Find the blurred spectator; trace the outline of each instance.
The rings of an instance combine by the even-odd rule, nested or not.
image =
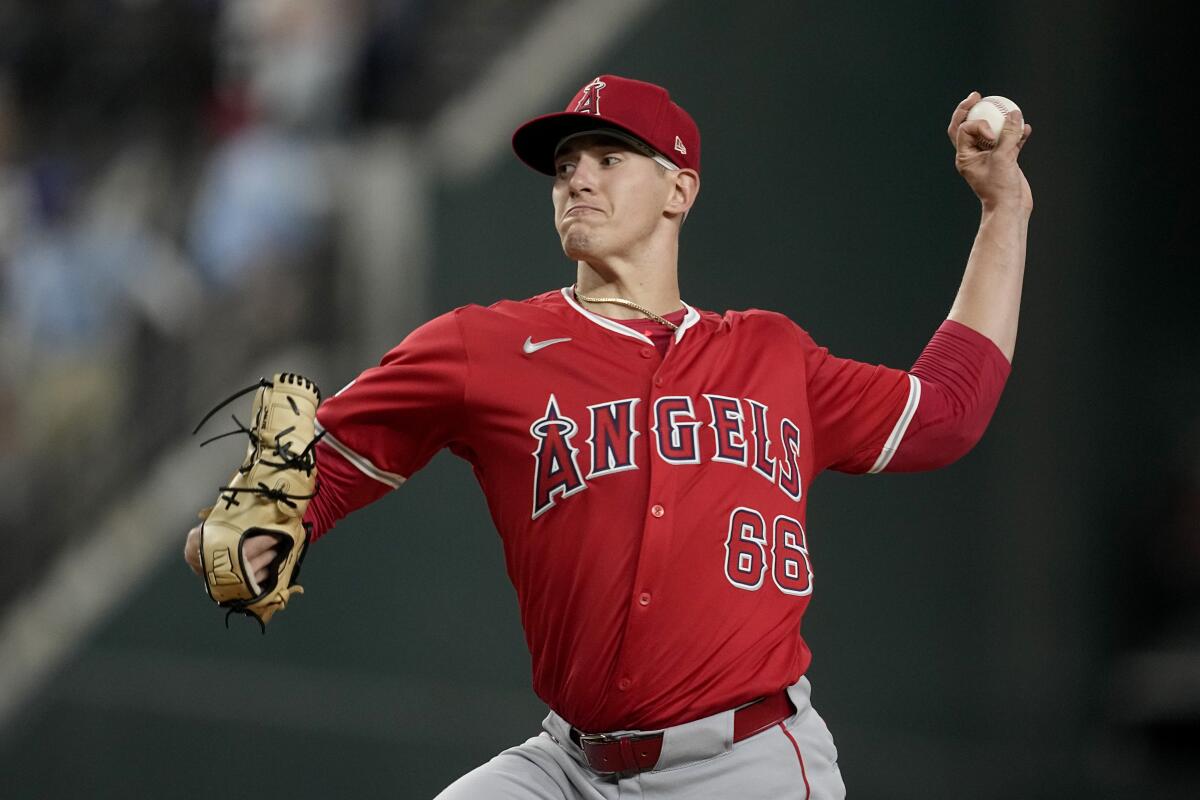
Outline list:
[[[322,157],[322,143],[346,126],[350,88],[362,44],[366,5],[362,2],[323,0],[232,0],[223,7],[218,37],[218,130],[225,137],[206,164],[189,227],[189,249],[208,284],[221,289],[269,284],[259,273],[282,272],[294,280],[275,282],[276,289],[295,283],[294,274],[328,237],[333,183]],[[296,303],[280,302],[282,308]]]
[[[166,239],[148,227],[146,217],[154,198],[154,156],[147,148],[131,147],[114,158],[89,192],[81,184],[70,161],[46,159],[30,169],[35,211],[18,239],[9,262],[5,312],[9,327],[10,364],[20,378],[22,389],[20,434],[25,452],[61,453],[87,451],[90,444],[107,434],[122,408],[124,391],[136,366],[122,357],[142,319],[165,335],[174,335],[186,324],[199,296],[194,278]]]
[[[5,314],[10,328],[11,367],[22,384],[20,435],[26,452],[48,449],[57,452],[87,444],[90,434],[112,417],[120,378],[110,366],[119,338],[119,315],[115,277],[109,274],[112,261],[98,257],[78,224],[79,188],[70,163],[49,158],[33,165],[30,173],[34,212],[11,255],[8,271]]]
[[[363,43],[368,5],[362,0],[232,0],[226,6],[223,26],[233,52],[245,59],[243,67],[252,101],[265,120],[284,129],[317,133],[343,129],[347,120],[351,94],[347,89],[355,75]]]
[[[256,126],[240,132],[218,150],[209,161],[195,203],[189,233],[190,250],[205,279],[213,286],[228,288],[236,286],[255,270],[294,260],[320,240],[321,224],[328,209],[330,190],[314,145],[292,138],[268,126]]]

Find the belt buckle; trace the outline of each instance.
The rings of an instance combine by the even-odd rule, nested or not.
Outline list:
[[[606,733],[592,734],[585,734],[581,732],[579,735],[581,749],[584,744],[602,744],[616,742],[623,738],[630,738],[634,734],[616,735]]]
[[[662,734],[644,734],[634,733],[612,734],[579,734],[579,745],[589,766],[598,774],[637,773],[653,768],[661,749]],[[635,749],[636,744],[657,739],[657,747],[650,752],[638,753]]]

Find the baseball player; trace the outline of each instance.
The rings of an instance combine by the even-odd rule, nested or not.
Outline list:
[[[319,409],[316,459],[321,488],[305,516],[318,537],[342,517],[401,485],[443,447],[471,462],[501,538],[531,657],[534,689],[550,708],[541,733],[455,781],[441,798],[842,798],[845,793],[832,737],[809,700],[809,651],[799,629],[814,587],[819,536],[809,539],[805,521],[809,486],[826,468],[855,473],[933,469],[965,455],[984,432],[1009,372],[1015,337],[1032,195],[1016,159],[1032,131],[1014,110],[997,140],[983,121],[964,121],[979,95],[973,92],[954,110],[948,129],[958,169],[982,202],[982,222],[953,309],[908,371],[834,357],[787,317],[764,310],[712,313],[681,300],[677,264],[680,228],[700,189],[700,134],[692,118],[659,85],[603,74],[582,87],[562,112],[534,118],[515,131],[512,145],[522,162],[551,178],[555,229],[576,271],[571,285],[524,300],[458,308],[423,325]],[[270,560],[269,542],[249,541],[245,555],[256,569]],[[195,529],[186,553],[195,568]]]

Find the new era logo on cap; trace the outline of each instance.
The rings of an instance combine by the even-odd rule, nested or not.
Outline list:
[[[671,99],[667,90],[654,84],[613,75],[601,75],[584,85],[561,112],[537,117],[520,126],[513,135],[513,148],[519,158],[538,172],[554,175],[554,153],[560,142],[574,134],[606,128],[610,128],[640,140],[676,167],[700,171],[700,140],[698,128],[688,113]]]

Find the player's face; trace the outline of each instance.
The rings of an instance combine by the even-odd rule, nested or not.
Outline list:
[[[664,212],[675,186],[668,171],[621,140],[601,135],[576,138],[568,142],[556,156],[556,175],[552,194],[556,226],[566,255],[574,260],[592,260],[633,255],[663,222]]]

